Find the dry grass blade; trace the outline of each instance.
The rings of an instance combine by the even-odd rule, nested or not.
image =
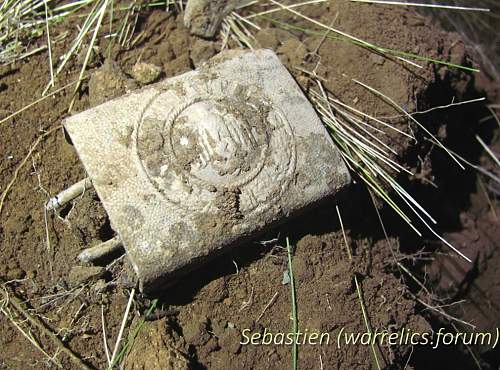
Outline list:
[[[255,322],[259,322],[260,320],[264,315],[267,310],[275,301],[279,293],[280,292],[275,292],[275,293],[266,305],[259,316],[257,318],[255,321]]]
[[[447,319],[451,321],[455,321],[461,324],[468,326],[475,331],[476,327],[476,326],[470,323],[455,317],[445,312],[442,308],[433,306],[429,304],[421,299],[417,297],[414,297],[416,300],[427,308],[438,313],[443,316]]]
[[[329,97],[329,100],[336,104],[340,105],[345,108],[359,115],[369,119],[391,130],[393,130],[409,138],[413,139],[415,138],[411,135],[405,132],[400,130],[393,126],[377,118],[363,112],[353,107],[349,106],[345,104],[339,100],[331,97]]]
[[[58,66],[54,74],[55,79],[63,70],[67,64],[72,58],[76,56],[82,45],[86,35],[90,32],[90,30],[93,25],[97,20],[100,14],[98,10],[99,8],[100,1],[92,0],[88,0],[94,3],[92,8],[81,27],[79,27],[79,32],[68,51],[61,57],[61,61]],[[49,89],[51,85],[49,82],[43,92],[44,95]],[[77,84],[81,83],[81,81],[77,81]],[[90,44],[89,49],[93,46]]]
[[[103,343],[105,351],[106,359],[107,359],[108,367],[111,366],[111,359],[107,342],[106,328],[104,316],[104,305],[101,304],[101,318],[103,337]]]
[[[253,49],[253,44],[255,40],[250,32],[247,28],[236,16],[231,14],[223,20],[223,38],[224,42],[223,45],[223,49],[227,47],[227,42],[230,36],[240,47],[245,48]]]
[[[389,159],[374,148],[374,150],[366,150],[367,146],[359,146],[357,140],[345,129],[345,125],[339,124],[342,119],[342,115],[336,116],[335,112],[336,107],[331,105],[329,98],[320,81],[316,80],[322,94],[312,94],[311,99],[326,127],[330,129],[331,136],[339,148],[343,157],[351,168],[358,173],[368,186],[370,187],[396,211],[406,223],[418,233],[418,231],[412,224],[410,219],[398,206],[382,188],[380,177],[392,184],[395,183],[377,163],[378,159],[385,163]]]
[[[51,87],[55,86],[54,85],[54,73],[53,69],[52,52],[50,32],[49,24],[48,19],[48,9],[47,0],[45,0],[44,3],[45,7],[46,25],[47,45],[49,61],[49,66],[51,78],[50,83]]]
[[[492,180],[500,184],[500,177],[494,174],[480,166],[472,163],[461,156],[457,153],[449,149],[450,152],[457,158],[462,162],[471,168],[488,177]]]
[[[500,119],[497,114],[496,115],[495,109],[499,109],[500,108],[496,105],[488,105],[487,108],[491,113],[493,118],[494,118],[497,124],[498,128],[500,128]]]
[[[485,151],[492,159],[499,168],[500,166],[500,161],[498,157],[486,144],[477,134],[475,137],[477,141],[478,141]]]
[[[137,337],[142,329],[145,322],[145,317],[149,317],[154,310],[156,309],[158,301],[156,298],[152,302],[149,308],[146,312],[141,320],[136,326],[133,331],[129,334],[128,339],[126,343],[120,352],[116,357],[115,362],[117,363],[121,361],[128,354],[134,343]]]
[[[307,16],[306,16],[299,12],[295,10],[290,6],[285,6],[287,5],[282,4],[275,0],[270,0],[271,3],[277,5],[283,9],[288,11],[295,15],[300,17],[318,26],[347,38],[358,43],[369,47],[373,47],[373,45],[363,40],[351,35],[347,33],[326,25]]]
[[[122,322],[117,339],[116,341],[114,350],[111,358],[109,368],[107,369],[113,369],[116,364],[118,360],[117,356],[120,345],[125,327],[125,326],[127,322],[130,310],[135,294],[135,288],[133,288],[130,294],[129,299],[127,304]]]
[[[471,346],[467,344],[465,344],[465,346],[467,350],[473,359],[473,360],[475,364],[479,370],[483,370],[483,368],[478,358],[474,352],[471,348]],[[453,323],[451,323],[451,325],[454,329],[457,334],[461,332],[457,326]]]
[[[413,116],[418,115],[423,115],[434,111],[439,110],[447,109],[451,107],[455,107],[468,104],[480,102],[484,101],[487,99],[484,97],[480,97],[482,98],[478,98],[457,102],[453,102],[449,104],[438,106],[433,107],[422,111],[417,111],[410,113],[409,114]],[[387,117],[378,117],[381,118],[386,118],[384,119],[393,118],[397,118],[404,117],[407,115],[405,114],[400,114],[396,115]]]

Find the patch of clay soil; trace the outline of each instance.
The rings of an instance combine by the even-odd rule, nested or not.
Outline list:
[[[124,366],[131,369],[264,369],[281,369],[291,367],[291,346],[279,345],[240,345],[242,330],[288,332],[292,328],[290,284],[286,284],[287,258],[284,237],[289,236],[294,248],[293,270],[295,275],[299,330],[330,333],[332,343],[339,330],[365,333],[366,329],[353,276],[357,276],[372,329],[427,331],[442,325],[437,317],[413,298],[421,293],[393,268],[397,258],[419,276],[427,271],[426,263],[403,259],[401,252],[413,253],[424,247],[433,252],[441,246],[430,233],[424,240],[416,238],[386,207],[379,207],[392,243],[386,241],[370,198],[360,185],[354,185],[335,199],[268,234],[266,242],[250,243],[219,258],[158,295],[159,302],[140,331]],[[109,346],[113,350],[127,301],[130,280],[124,260],[103,262],[107,272],[81,281],[68,279],[80,250],[108,239],[114,234],[96,194],[89,191],[59,213],[43,213],[47,198],[86,176],[73,148],[60,129],[43,139],[19,173],[0,215],[0,277],[8,294],[15,294],[25,302],[30,313],[38,317],[92,368],[107,368],[102,336],[102,309]],[[387,59],[350,44],[283,30],[266,21],[255,37],[260,46],[273,49],[306,92],[311,86],[305,70],[314,70],[327,81],[324,86],[343,101],[374,116],[394,116],[397,111],[351,81],[356,78],[382,91],[410,111],[478,96],[473,75],[421,62],[422,68],[413,67],[397,59]],[[400,178],[436,217],[442,230],[469,251],[475,262],[472,273],[455,274],[455,280],[435,274],[438,290],[471,300],[458,315],[475,322],[473,307],[498,307],[498,235],[494,233],[500,213],[494,198],[485,198],[473,172],[449,169],[454,163],[427,142],[417,145],[390,132],[380,137],[400,153],[417,176]],[[137,61],[153,64],[161,69],[159,79],[188,71],[220,51],[221,40],[209,41],[191,36],[182,23],[182,15],[170,15],[159,10],[142,14],[138,26],[139,41],[132,50],[113,49],[114,62],[107,60],[104,67],[86,84],[74,107],[77,112],[141,86],[141,79],[132,80]],[[405,9],[340,2],[303,7],[305,15],[336,27],[378,45],[462,64],[472,63],[459,36],[443,32],[429,20]],[[71,99],[70,89],[38,104],[1,126],[0,191],[4,191],[36,138],[61,123]],[[0,118],[18,110],[39,96],[50,76],[46,54],[41,54],[0,69]],[[480,157],[480,148],[473,138],[477,132],[491,139],[491,121],[478,123],[487,113],[468,106],[463,107],[423,117],[422,121],[451,147],[475,162]],[[371,346],[355,345],[336,347],[336,343],[299,346],[299,368],[375,369]],[[1,314],[0,319],[0,369],[50,368],[48,360]],[[415,368],[427,369],[428,354],[424,349],[397,346],[375,348],[382,367],[403,368],[408,361]],[[145,313],[153,298],[138,294],[131,311],[131,331],[140,324],[139,313]],[[465,349],[455,349],[450,353],[444,350],[434,359],[446,364],[450,359],[467,359],[453,368],[468,368],[469,358]],[[340,205],[354,259],[349,261],[334,205]],[[76,62],[59,79],[60,86],[75,80],[81,66]],[[53,355],[58,349],[36,329],[31,330],[46,352]],[[282,12],[274,17],[285,23],[311,27],[305,21]],[[494,309],[485,314],[484,327],[490,328],[499,312]],[[64,22],[50,31],[53,37],[72,28]],[[64,368],[77,368],[64,354],[57,355]],[[102,54],[93,65],[93,73],[105,62]],[[101,40],[100,50],[107,50],[107,40]],[[58,46],[54,52],[58,56],[66,50]],[[494,363],[486,349],[484,359]],[[407,123],[394,122],[406,130]]]

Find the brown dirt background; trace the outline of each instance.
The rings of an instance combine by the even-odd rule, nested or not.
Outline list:
[[[296,279],[299,327],[310,331],[365,331],[352,274],[358,274],[372,327],[424,331],[449,324],[414,300],[414,295],[425,301],[428,297],[393,267],[396,258],[426,281],[435,281],[431,291],[454,300],[467,299],[466,303],[453,307],[451,312],[485,330],[498,326],[500,278],[498,244],[498,210],[490,183],[477,179],[473,171],[458,171],[450,160],[427,142],[418,145],[391,134],[384,137],[419,176],[400,179],[436,218],[445,236],[474,256],[474,265],[464,265],[430,235],[419,240],[385,207],[380,207],[396,257],[384,237],[371,201],[363,187],[357,184],[314,211],[302,216],[263,238],[277,242],[247,244],[187,276],[180,284],[160,293],[158,320],[147,321],[125,363],[125,368],[285,369],[291,367],[291,348],[287,346],[240,346],[240,329],[285,331],[291,330],[289,285],[281,284],[287,264],[284,236],[289,236],[295,250],[293,268]],[[75,152],[60,129],[43,140],[17,178],[0,217],[0,278],[28,305],[32,314],[38,316],[93,368],[106,368],[100,313],[103,307],[109,345],[113,348],[129,295],[123,285],[124,265],[120,262],[109,268],[103,280],[72,287],[67,278],[80,250],[111,237],[112,230],[96,194],[89,191],[59,214],[49,213],[45,228],[44,205],[48,197],[86,176]],[[354,77],[386,93],[410,111],[480,96],[487,87],[490,101],[497,102],[497,85],[482,76],[477,79],[471,74],[425,64],[423,69],[411,68],[395,59],[389,60],[348,44],[327,40],[312,54],[322,37],[281,30],[263,22],[264,27],[256,36],[260,46],[274,49],[305,91],[310,87],[306,76],[295,67],[311,70],[320,62],[317,73],[328,80],[326,87],[347,103],[375,116],[394,116],[395,110],[350,81]],[[457,34],[444,32],[429,19],[404,9],[339,2],[304,7],[304,14],[328,24],[336,17],[335,26],[356,36],[391,48],[461,63],[471,63],[473,57]],[[188,71],[220,50],[220,42],[203,41],[188,34],[181,17],[156,10],[142,13],[137,32],[144,32],[142,40],[133,50],[112,50],[115,61],[127,76],[138,59],[161,67],[164,78]],[[72,96],[70,89],[31,108],[0,127],[0,191],[4,190],[35,139],[42,133],[62,123]],[[473,138],[477,132],[489,142],[493,139],[492,122],[480,120],[489,114],[484,108],[466,106],[423,116],[422,121],[451,147],[472,161],[492,167]],[[0,67],[0,118],[20,109],[40,95],[50,76],[46,54],[38,54],[21,63]],[[426,369],[473,368],[473,360],[463,347],[438,349],[399,347],[377,349],[384,367]],[[299,346],[299,369],[317,368],[362,369],[375,368],[369,346],[336,347],[332,346]],[[47,360],[22,336],[4,315],[0,315],[0,369],[49,368]],[[100,87],[86,83],[73,111],[80,111],[139,85],[121,77]],[[355,258],[349,263],[334,205],[339,204]],[[138,297],[133,307],[131,328],[139,321],[139,314],[148,308],[152,297]],[[479,349],[485,369],[498,366],[498,352]],[[76,61],[59,80],[61,86],[74,80],[81,66]],[[33,333],[48,353],[56,352],[50,341],[34,329]],[[283,12],[275,18],[301,26],[308,24]],[[431,254],[432,262],[418,259],[420,249],[447,254]],[[68,22],[55,27],[52,36],[75,27]],[[69,47],[70,37],[53,52],[58,56]],[[64,355],[57,356],[65,368],[75,367]],[[92,69],[99,68],[105,60],[97,57]],[[100,50],[106,50],[106,41],[101,39]]]

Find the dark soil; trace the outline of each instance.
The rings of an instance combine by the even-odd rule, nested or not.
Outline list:
[[[461,171],[448,156],[425,140],[415,143],[389,132],[381,138],[401,154],[397,158],[417,175],[399,179],[438,221],[438,230],[473,260],[472,265],[461,260],[430,233],[419,239],[388,207],[377,204],[390,240],[385,237],[372,201],[359,180],[335,199],[268,234],[267,241],[250,243],[221,257],[189,275],[175,286],[150,297],[138,295],[132,308],[130,328],[135,328],[155,297],[160,300],[146,322],[125,362],[125,368],[136,369],[266,369],[282,369],[291,367],[291,347],[283,345],[241,345],[241,330],[287,332],[292,328],[290,284],[282,284],[287,265],[286,236],[294,247],[293,270],[295,276],[299,329],[310,332],[366,332],[353,275],[357,276],[372,329],[397,331],[403,328],[424,332],[443,327],[454,329],[446,319],[421,303],[438,304],[430,297],[445,297],[441,304],[466,299],[464,303],[448,307],[446,312],[478,326],[475,331],[490,331],[499,326],[500,295],[498,205],[498,186],[470,170]],[[39,318],[91,367],[107,368],[103,343],[101,313],[103,309],[109,348],[113,349],[128,299],[129,276],[123,259],[107,267],[105,275],[71,286],[70,272],[81,250],[113,237],[113,231],[96,194],[91,190],[58,213],[49,212],[45,223],[44,205],[49,197],[86,176],[73,148],[61,129],[43,139],[19,173],[0,213],[0,277],[8,294],[15,294],[25,302],[31,314]],[[274,49],[305,91],[312,86],[306,74],[299,69],[314,70],[327,81],[325,87],[346,103],[375,116],[393,116],[399,112],[351,81],[355,78],[381,90],[410,112],[481,96],[487,88],[490,101],[498,103],[496,85],[481,75],[482,86],[473,74],[422,62],[423,69],[413,67],[397,59],[388,59],[347,43],[281,30],[264,21],[256,37],[259,46]],[[220,51],[220,39],[213,42],[192,37],[182,24],[182,15],[170,15],[160,10],[142,13],[137,31],[143,36],[132,50],[113,49],[112,60],[99,55],[90,73],[100,69],[104,80],[86,82],[74,106],[74,113],[141,86],[130,77],[137,60],[162,67],[162,78],[186,72]],[[344,1],[304,7],[304,14],[338,28],[382,46],[470,66],[474,57],[457,34],[445,32],[427,18],[402,8],[362,5]],[[60,124],[66,115],[73,91],[69,89],[25,111],[0,127],[0,189],[3,193],[37,137]],[[473,136],[478,134],[500,152],[493,130],[495,123],[484,105],[464,105],[417,117],[446,144],[469,160],[498,173]],[[50,76],[46,54],[37,54],[22,62],[0,67],[0,119],[38,98]],[[476,366],[467,348],[456,346],[438,348],[398,346],[375,348],[382,368],[467,369]],[[299,345],[298,368],[355,369],[375,368],[371,346],[353,345],[340,347],[329,345]],[[52,366],[3,313],[0,317],[0,369],[44,368]],[[485,370],[497,368],[499,355],[490,348],[471,348]],[[429,285],[429,295],[395,266],[400,262]],[[354,256],[350,262],[335,208],[338,204]],[[81,67],[76,61],[58,81],[61,86],[75,80]],[[36,329],[31,330],[46,353],[54,354],[58,349]],[[274,17],[286,23],[309,27],[307,22],[282,12]],[[51,31],[53,38],[70,28],[64,22]],[[57,355],[64,368],[76,367],[64,354]],[[59,57],[68,47],[71,37],[53,52]],[[99,50],[107,50],[107,41],[102,39]],[[395,122],[403,129],[407,129],[407,122]],[[418,138],[423,134],[414,126]]]

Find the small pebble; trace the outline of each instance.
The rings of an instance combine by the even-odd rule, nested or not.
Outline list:
[[[283,273],[282,285],[286,285],[290,283],[290,277],[288,271],[289,270],[285,270]]]
[[[153,64],[141,62],[137,62],[132,69],[132,76],[134,79],[142,84],[149,84],[155,82],[159,77],[162,71],[161,68]]]

